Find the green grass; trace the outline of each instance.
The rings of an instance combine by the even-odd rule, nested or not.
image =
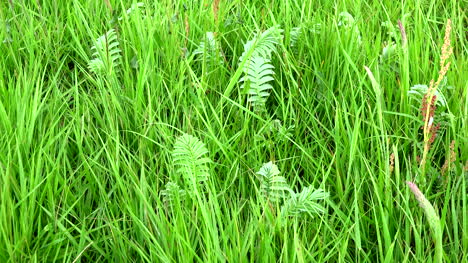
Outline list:
[[[0,88],[0,262],[371,262],[435,262],[435,244],[428,221],[405,182],[415,181],[440,218],[444,262],[468,262],[468,79],[467,2],[462,0],[360,1],[238,1],[221,1],[217,21],[214,16],[211,1],[144,1],[144,6],[125,15],[132,1],[69,1],[1,1],[0,6]],[[438,107],[435,121],[441,124],[423,172],[416,159],[423,154],[421,99],[408,94],[411,87],[437,78],[446,20],[451,18],[453,54],[446,84],[440,90],[447,99],[447,107]],[[270,58],[274,73],[269,94],[260,108],[251,104],[242,80],[249,61],[239,60],[244,51],[244,44],[275,25],[284,31]],[[113,28],[120,50],[114,60],[106,60],[102,71],[93,71],[88,62],[106,53],[95,53],[96,39]],[[279,200],[269,200],[260,170],[270,160],[277,166],[282,193]],[[313,189],[324,190],[322,198],[302,206],[296,204]],[[449,155],[452,139],[455,143],[456,158],[448,172],[440,173]],[[175,151],[174,146],[182,134],[191,134],[190,145],[197,145],[199,152],[180,144]],[[314,213],[284,214],[285,203]],[[388,58],[382,58],[382,48],[393,39],[395,50]],[[345,27],[340,21],[340,12],[348,12],[354,20]],[[402,44],[398,20],[405,26],[408,41]],[[167,196],[166,185],[170,182],[178,194]],[[212,35],[217,44],[211,53]],[[205,48],[196,51],[202,40]]]

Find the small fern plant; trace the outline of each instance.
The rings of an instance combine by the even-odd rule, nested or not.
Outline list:
[[[214,64],[223,64],[223,60],[221,57],[221,49],[219,44],[213,32],[207,32],[205,36],[205,39],[201,41],[197,49],[194,50],[193,55],[197,56],[203,60],[211,63],[214,62]]]
[[[302,35],[302,28],[300,27],[293,27],[290,32],[290,38],[289,43],[291,48],[295,48],[297,45],[298,41]]]
[[[130,8],[126,10],[126,12],[125,16],[130,16],[131,14],[138,13],[142,11],[143,8],[144,10],[145,4],[142,2],[136,2],[138,3],[133,3]],[[124,19],[124,15],[123,15],[118,18],[118,21],[122,21]]]
[[[96,39],[94,46],[91,48],[92,52],[92,58],[88,64],[88,68],[93,72],[99,75],[111,75],[119,70],[119,66],[121,63],[121,57],[122,59],[121,51],[115,30],[111,29],[103,35]]]
[[[279,175],[280,172],[277,166],[270,161],[270,162],[264,164],[257,173],[257,174],[261,176],[260,192],[265,199],[272,202],[278,202],[286,198],[287,198],[288,194],[294,193],[293,192],[289,185],[284,177]]]
[[[191,191],[198,191],[198,186],[207,181],[209,177],[209,164],[212,161],[207,157],[208,151],[204,143],[194,136],[188,134],[184,134],[177,138],[173,148],[172,156],[174,164],[177,168],[176,172],[181,175],[182,175],[184,183],[188,186]]]
[[[284,177],[280,176],[280,172],[277,166],[270,161],[270,162],[264,164],[256,174],[261,175],[260,191],[262,198],[268,202],[277,204],[279,206],[282,201],[281,211],[281,215],[283,218],[294,217],[298,217],[304,214],[311,216],[327,211],[323,206],[318,203],[318,201],[328,199],[329,194],[321,189],[312,190],[312,187],[306,187],[299,193],[294,192],[289,185]]]
[[[269,83],[270,81],[274,80],[272,76],[274,73],[274,67],[271,63],[271,54],[276,51],[276,46],[279,45],[283,37],[282,34],[283,30],[276,26],[274,26],[263,32],[256,35],[256,37],[248,41],[244,45],[244,51],[239,59],[240,66],[243,66],[244,76],[238,81],[242,82],[241,89],[245,90],[248,95],[248,100],[253,106],[255,111],[264,111],[266,101],[270,94],[269,90],[273,88]]]
[[[162,199],[165,205],[169,208],[173,207],[175,203],[179,203],[180,202],[184,199],[186,195],[186,191],[180,188],[179,185],[173,182],[168,182],[165,186],[165,187],[161,192]]]
[[[282,208],[281,213],[284,216],[299,216],[304,214],[313,217],[314,214],[318,214],[323,213],[326,211],[324,207],[317,202],[317,201],[325,199],[329,197],[329,194],[321,189],[315,189],[315,190],[310,187],[306,187],[299,193],[293,193],[289,199],[285,203]]]
[[[341,12],[338,16],[338,27],[342,28],[345,31],[351,34],[356,41],[357,41],[358,45],[362,44],[361,34],[356,22],[353,16],[349,13],[345,11]]]

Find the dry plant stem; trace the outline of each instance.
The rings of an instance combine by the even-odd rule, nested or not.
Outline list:
[[[112,6],[109,0],[104,0],[104,1],[110,12],[112,15],[113,10]]]
[[[455,140],[452,140],[451,144],[450,145],[450,151],[447,157],[441,170],[442,175],[446,175],[449,172],[452,165],[456,161],[455,144]]]
[[[437,127],[433,127],[434,114],[434,110],[436,99],[434,99],[435,93],[438,87],[445,76],[450,66],[450,62],[446,63],[447,59],[449,58],[452,53],[452,49],[450,41],[451,24],[451,20],[448,18],[444,39],[444,43],[441,50],[441,54],[440,69],[437,81],[434,84],[434,80],[431,81],[429,88],[423,100],[423,105],[426,105],[425,110],[423,114],[424,124],[423,128],[424,142],[424,146],[422,159],[420,165],[422,172],[422,176],[426,175],[425,174],[425,167],[429,150],[433,139],[437,131]]]
[[[435,243],[435,262],[442,262],[442,255],[443,251],[442,244],[442,229],[440,225],[440,220],[436,213],[434,208],[417,186],[417,185],[412,182],[406,181],[407,184],[422,208],[424,209],[426,215],[430,225],[433,235]]]
[[[401,21],[399,20],[398,19],[398,24],[402,40],[402,47],[406,47],[407,43],[407,38],[406,31]]]
[[[214,0],[213,3],[212,7],[213,9],[214,20],[216,27],[218,24],[218,18],[219,6],[220,0]]]
[[[187,48],[187,45],[190,34],[190,27],[188,15],[186,13],[184,21],[185,29],[185,35],[186,37],[184,41],[184,48]]]

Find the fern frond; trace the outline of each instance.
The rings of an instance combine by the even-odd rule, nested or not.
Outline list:
[[[282,208],[282,216],[298,216],[302,214],[307,214],[311,216],[315,214],[321,213],[325,212],[325,208],[321,205],[316,202],[328,198],[329,194],[321,189],[314,190],[310,187],[305,187],[300,193],[296,193],[292,194],[290,198],[286,201]]]
[[[117,35],[113,28],[105,34],[96,39],[95,45],[90,49],[93,51],[92,58],[88,64],[88,68],[93,72],[97,74],[101,74],[105,73],[110,74],[118,70],[118,67],[121,63],[121,50],[119,47],[119,43],[117,39]]]
[[[249,87],[248,92],[249,96],[248,101],[252,103],[256,111],[263,111],[265,102],[270,94],[268,91],[273,88],[268,82],[274,79],[272,78],[274,66],[270,64],[271,53],[276,51],[276,47],[280,42],[282,38],[282,34],[283,30],[276,26],[270,28],[244,44],[244,51],[239,59],[241,64],[245,62],[243,69],[245,75],[238,82],[243,82],[241,89],[245,88],[247,82]]]
[[[264,164],[256,174],[261,175],[261,180],[260,191],[263,196],[268,200],[275,202],[279,201],[286,198],[288,194],[293,192],[283,176],[279,176],[280,172],[277,166],[270,161],[270,162]]]
[[[294,48],[296,45],[298,41],[302,34],[302,28],[300,27],[295,27],[291,29],[290,34],[290,38],[289,42],[291,47]]]
[[[288,127],[283,126],[280,120],[276,119],[272,120],[269,124],[268,132],[272,134],[275,141],[283,141],[291,137],[292,135],[291,131],[293,131],[296,125],[292,125]]]
[[[127,16],[131,15],[131,14],[136,12],[140,12],[145,6],[143,2],[136,2],[138,3],[133,3],[130,8],[126,10],[126,14]],[[118,21],[119,21],[123,20],[124,16],[120,16],[118,19]]]
[[[274,80],[272,76],[274,73],[274,66],[270,64],[270,60],[262,57],[253,57],[245,67],[244,70],[246,75],[239,80],[239,82],[243,82],[240,89],[244,89],[247,81],[249,85],[248,93],[249,95],[248,101],[251,102],[256,110],[262,109],[267,100],[268,96],[270,95],[269,90],[273,88],[268,82]]]
[[[320,34],[322,30],[322,26],[321,23],[314,23],[316,24],[312,24],[308,27],[309,31],[310,32],[314,34]]]
[[[222,64],[223,60],[219,58],[220,52],[220,48],[216,40],[215,36],[213,32],[207,32],[205,38],[205,40],[201,41],[198,48],[194,50],[193,54],[195,55],[202,56],[206,59],[204,60],[210,61],[215,60]]]
[[[350,13],[346,12],[341,12],[338,16],[338,26],[343,28],[347,31],[350,31],[354,36],[357,40],[357,43],[360,45],[362,43],[360,31],[354,18]]]
[[[241,64],[245,59],[248,59],[249,52],[252,52],[250,57],[258,57],[269,58],[271,57],[271,53],[276,51],[276,45],[280,44],[280,42],[283,36],[282,35],[283,30],[278,27],[280,26],[273,26],[267,30],[262,33],[258,34],[254,39],[247,41],[244,45],[244,51],[239,59]]]
[[[178,167],[177,172],[182,175],[185,179],[186,183],[190,185],[197,183],[203,182],[207,180],[209,176],[209,169],[208,165],[211,161],[206,155],[209,153],[204,143],[197,138],[193,136],[186,134],[181,135],[183,136],[178,137],[174,145],[174,148],[172,154],[174,164]]]
[[[163,201],[168,207],[172,207],[174,204],[174,202],[176,202],[180,201],[185,197],[186,193],[183,189],[180,188],[177,184],[172,182],[168,182],[165,187],[161,192],[161,196],[162,194]]]

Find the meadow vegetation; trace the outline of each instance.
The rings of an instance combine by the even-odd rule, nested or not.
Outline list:
[[[468,2],[455,0],[366,1],[182,0],[139,1],[104,0],[15,1],[0,1],[0,262],[468,262]]]

